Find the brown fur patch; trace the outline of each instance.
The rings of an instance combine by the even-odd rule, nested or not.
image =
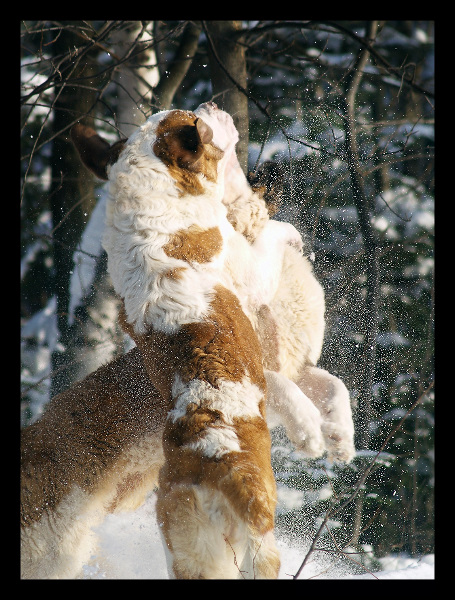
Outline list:
[[[187,229],[177,231],[163,248],[164,252],[170,257],[190,262],[204,263],[209,261],[221,251],[223,244],[223,240],[220,231],[218,227],[214,227],[204,230],[197,226],[192,226]]]
[[[109,512],[114,512],[124,499],[143,483],[143,477],[142,473],[137,472],[127,474],[122,480],[117,483],[117,490],[116,495],[111,503],[106,510]]]
[[[173,488],[178,489],[179,484],[202,484],[210,488],[221,491],[229,501],[233,509],[242,520],[246,520],[262,534],[273,528],[276,497],[275,481],[270,463],[270,436],[265,422],[262,418],[244,419],[237,419],[235,425],[236,434],[240,442],[241,452],[233,452],[226,454],[220,459],[213,457],[207,457],[183,444],[197,439],[193,416],[189,416],[184,423],[167,421],[163,437],[163,444],[166,460],[164,467],[160,471],[159,483],[161,496],[170,499]],[[201,420],[202,415],[198,415],[198,427],[202,427],[211,421],[213,427],[213,416],[207,414],[207,422],[203,424]],[[164,519],[169,518],[166,503],[159,512],[159,517]]]
[[[180,356],[182,352],[180,345],[181,340],[163,333],[155,331],[151,328],[147,334],[141,335],[136,334],[133,326],[127,321],[123,303],[119,312],[118,320],[121,327],[135,342],[141,352],[142,358],[149,377],[154,386],[161,394],[167,404],[170,400],[174,373],[180,361]]]
[[[259,342],[235,295],[224,287],[217,285],[207,322],[184,325],[178,333],[168,336],[151,330],[147,335],[136,335],[131,325],[126,323],[123,316],[120,320],[123,329],[131,335],[143,354],[145,365],[155,386],[170,395],[174,372],[178,372],[183,381],[189,382],[194,379],[207,382],[216,388],[222,380],[241,382],[245,376],[265,393],[266,386],[262,368],[262,356]],[[185,421],[168,422],[163,436],[167,463],[162,472],[160,485],[173,485],[179,482],[202,482],[225,493],[243,518],[249,506],[251,517],[262,530],[266,531],[272,527],[275,496],[275,484],[270,465],[270,439],[266,423],[263,418],[236,420],[235,427],[243,453],[225,456],[222,461],[198,456],[185,448],[184,444],[202,434],[207,427],[216,426],[220,416],[217,411],[190,405]],[[259,407],[264,417],[264,401]]]
[[[218,161],[224,156],[224,152],[211,143],[204,146],[204,155],[197,161],[194,164],[191,168],[197,172],[203,174],[209,181],[216,182],[217,178],[217,167]]]
[[[196,174],[173,165],[168,165],[169,173],[176,182],[176,184],[181,196],[189,194],[194,196],[201,195],[206,191]]]
[[[111,146],[104,140],[92,128],[77,122],[71,129],[71,137],[83,163],[90,170],[100,179],[107,180],[107,166],[114,164],[117,160],[126,143],[126,139],[119,140]]]
[[[163,395],[165,399],[169,400],[174,375],[177,371],[185,383],[197,378],[217,387],[221,380],[240,382],[246,376],[264,392],[266,388],[262,365],[262,354],[260,344],[249,320],[244,313],[236,296],[231,292],[222,286],[216,286],[210,312],[205,323],[184,324],[177,333],[170,335],[155,331],[151,328],[147,334],[139,335],[135,333],[132,325],[127,322],[123,306],[119,314],[119,323],[122,328],[135,342],[141,351],[145,366],[153,384]]]
[[[21,525],[26,526],[39,519],[44,512],[51,512],[75,485],[91,493],[107,484],[107,477],[116,485],[112,472],[123,452],[145,435],[154,434],[159,440],[167,411],[167,407],[160,394],[151,384],[139,350],[135,348],[125,355],[100,368],[78,383],[52,399],[40,420],[23,430],[21,436]]]
[[[264,418],[236,419],[234,425],[242,451],[227,454],[221,459],[206,457],[185,446],[189,441],[195,441],[210,427],[223,426],[219,411],[199,407],[195,404],[188,407],[186,415],[175,422],[167,421],[163,438],[166,463],[160,474],[161,496],[166,497],[178,483],[200,483],[223,492],[241,519],[248,518],[260,532],[264,533],[273,527],[275,500],[275,483],[270,464],[270,437]],[[195,379],[206,382],[216,388],[224,380],[240,382],[246,377],[263,391],[264,397],[266,387],[262,367],[262,355],[258,340],[235,295],[221,286],[217,286],[207,322],[184,325],[178,333],[172,336],[180,353],[177,370],[183,381],[188,382]],[[162,506],[163,519],[172,518],[165,515],[166,507]],[[264,417],[264,400],[260,404],[260,411]]]
[[[258,322],[257,331],[263,353],[263,360],[264,368],[274,371],[279,372],[281,368],[279,358],[279,334],[276,319],[274,318],[270,308],[268,305],[261,305],[257,313]]]
[[[204,193],[204,187],[197,174],[202,174],[210,181],[215,182],[217,177],[217,164],[224,153],[208,141],[211,138],[204,135],[206,130],[198,126],[198,119],[195,114],[188,111],[174,110],[159,123],[156,132],[157,138],[153,148],[154,154],[167,165],[171,175],[175,180],[181,194],[199,195]]]
[[[186,269],[186,267],[179,267],[177,268],[171,269],[167,271],[164,273],[164,277],[174,280],[178,280],[182,278],[182,274]]]
[[[215,287],[215,293],[211,305],[211,311],[208,316],[206,322],[183,325],[178,335],[186,352],[179,369],[183,381],[189,381],[196,378],[207,382],[216,387],[219,381],[225,379],[236,382],[241,382],[245,375],[262,390],[265,390],[265,380],[262,367],[262,354],[258,339],[249,320],[244,313],[236,296],[223,286],[219,285]]]
[[[270,461],[271,441],[265,418],[265,398],[266,386],[262,366],[262,355],[258,339],[236,296],[221,285],[215,287],[211,310],[205,322],[185,324],[175,335],[166,335],[151,331],[146,335],[137,336],[132,327],[121,320],[122,326],[130,333],[143,354],[144,361],[154,385],[170,396],[175,373],[185,382],[196,380],[208,383],[216,388],[224,381],[240,382],[245,378],[262,389],[263,397],[259,404],[261,417],[245,418],[234,418],[234,427],[241,451],[228,452],[221,457],[209,456],[188,444],[199,440],[209,429],[226,426],[221,412],[195,404],[188,404],[185,415],[175,420],[167,419],[163,435],[164,464],[160,471],[157,504],[157,515],[171,552],[176,534],[186,522],[187,536],[196,535],[191,529],[198,520],[198,509],[195,505],[194,486],[200,486],[223,495],[231,509],[241,521],[246,521],[259,538],[273,530],[276,501],[276,487]],[[279,558],[275,554],[263,568],[270,571],[269,576],[276,577],[279,569]],[[182,578],[198,576],[181,568],[176,557],[174,574]]]

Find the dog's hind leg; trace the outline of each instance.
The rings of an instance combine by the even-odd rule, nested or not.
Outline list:
[[[261,535],[256,531],[249,530],[248,549],[239,568],[242,578],[249,579],[277,579],[280,567],[280,556],[275,542],[275,538],[273,530],[269,530],[265,534]]]
[[[222,492],[199,485],[187,485],[179,484],[167,490],[165,494],[158,492],[157,511],[158,521],[167,549],[168,568],[170,576],[179,579],[234,579],[277,578],[280,566],[280,559],[272,529],[262,533],[253,525],[240,518],[233,510]]]
[[[237,519],[222,494],[213,489],[209,490],[202,486],[178,484],[169,489],[164,493],[158,492],[157,511],[158,522],[167,547],[167,554],[169,575],[178,579],[231,579],[242,578],[240,566],[247,548],[242,548],[241,537],[234,523]]]

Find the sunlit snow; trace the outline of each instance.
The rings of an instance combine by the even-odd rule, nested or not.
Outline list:
[[[108,515],[104,521],[97,529],[99,540],[99,551],[83,569],[83,579],[169,579],[163,547],[155,517],[155,495],[151,494],[143,506],[135,511]],[[352,562],[352,568],[335,556],[324,553],[314,553],[298,577],[302,580],[313,579],[434,579],[434,555],[428,555],[421,558],[412,558],[401,555],[380,559],[382,570],[374,572],[365,571],[359,574],[359,566]],[[311,540],[301,541],[291,540],[278,536],[278,543],[282,563],[278,579],[292,580],[307,554]]]

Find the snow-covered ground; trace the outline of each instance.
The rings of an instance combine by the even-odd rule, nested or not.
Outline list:
[[[165,557],[159,532],[155,517],[155,496],[151,495],[143,506],[134,512],[128,512],[108,515],[97,531],[100,543],[98,554],[84,567],[84,579],[168,579]],[[356,574],[334,556],[319,556],[315,554],[300,574],[299,579],[434,579],[434,555],[428,555],[419,559],[400,556],[381,559],[382,570],[372,573]],[[282,564],[279,578],[291,580],[299,568],[308,551],[306,547],[282,538],[278,538]]]

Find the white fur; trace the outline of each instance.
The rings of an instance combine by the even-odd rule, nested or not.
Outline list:
[[[183,559],[188,566],[189,570],[201,570],[201,576],[216,579],[252,579],[260,577],[261,569],[260,561],[267,560],[268,555],[274,555],[276,551],[273,531],[260,538],[252,536],[245,522],[240,520],[222,494],[216,490],[210,490],[201,486],[193,486],[191,499],[197,506],[198,511],[209,518],[200,521],[192,519],[185,522],[185,527],[177,526],[172,533],[177,547],[184,548],[188,539],[192,539],[192,552],[181,556],[177,553],[166,552],[167,565],[170,574],[174,562]],[[226,541],[223,545],[218,543],[220,537]]]
[[[283,259],[287,246],[291,244],[298,248],[302,245],[301,236],[291,224],[269,220],[265,225],[253,243],[249,244],[244,236],[237,233],[229,238],[226,252],[225,269],[222,275],[222,282],[238,296],[245,312],[253,322],[254,315],[261,306],[270,304],[280,285]]]
[[[21,533],[21,577],[25,579],[35,579],[73,578],[79,571],[82,565],[90,556],[96,546],[96,541],[92,528],[101,521],[104,514],[97,502],[78,487],[74,487],[50,514],[45,514],[39,521],[32,524]]]
[[[210,306],[212,290],[217,281],[224,259],[223,251],[207,264],[193,264],[189,269],[186,262],[168,257],[162,249],[176,231],[196,225],[204,230],[213,227],[220,227],[222,236],[226,240],[235,233],[226,218],[226,209],[221,202],[223,192],[222,173],[218,184],[204,180],[204,196],[181,196],[165,165],[153,153],[157,123],[168,114],[168,110],[154,115],[132,135],[118,160],[109,170],[109,193],[106,212],[106,228],[102,243],[108,255],[108,268],[116,291],[124,300],[128,321],[134,324],[137,333],[144,333],[151,324],[157,329],[168,333],[175,331],[183,323],[200,322],[205,319]],[[183,279],[176,280],[166,276],[169,269],[184,267]],[[235,141],[231,141],[225,148],[227,157],[234,149]],[[218,168],[222,170],[227,159],[223,157]]]
[[[157,124],[167,114],[154,116],[132,136],[109,172],[109,195],[103,244],[108,254],[109,270],[117,293],[123,298],[127,319],[139,334],[146,332],[149,327],[167,333],[176,332],[183,324],[204,322],[208,318],[216,285],[227,287],[239,296],[242,306],[252,311],[267,301],[277,288],[283,246],[291,240],[298,245],[301,239],[295,229],[287,224],[269,223],[253,247],[229,222],[222,200],[224,192],[224,170],[234,151],[239,136],[229,114],[218,111],[214,144],[225,152],[217,167],[217,182],[211,182],[199,173],[204,192],[195,196],[180,194],[173,179],[153,153]],[[250,577],[254,576],[254,556],[258,556],[258,573],[276,577],[279,562],[272,532],[263,548],[256,540],[262,518],[269,528],[272,523],[270,508],[275,502],[270,466],[264,474],[258,473],[254,484],[245,478],[242,494],[260,507],[258,515],[239,515],[239,508],[231,505],[226,496],[216,490],[223,482],[186,483],[184,489],[189,505],[179,495],[180,486],[167,473],[166,463],[162,472],[167,481],[159,490],[157,508],[159,516],[166,510],[171,516],[166,521],[166,534],[172,549],[172,560],[176,570],[195,577],[228,577],[240,574],[230,553],[232,549],[241,562],[247,561]],[[199,408],[219,412],[219,417],[205,426],[201,433],[191,436],[185,448],[197,463],[204,457],[216,461],[229,454],[235,474],[235,456],[249,443],[243,439],[242,448],[236,434],[239,421],[264,418],[261,410],[264,393],[245,376],[242,382],[220,380],[215,387],[197,379],[184,383],[175,376],[172,388],[173,407],[168,414],[168,421],[175,423]],[[177,231],[195,227],[205,230],[217,227],[222,237],[222,250],[208,262],[200,263],[168,257],[163,248]],[[268,448],[268,432],[255,427],[256,444]],[[235,283],[231,275],[238,257],[242,262],[236,266]],[[226,531],[230,532],[231,542],[224,539]],[[258,469],[256,462],[251,462],[251,470]],[[233,476],[232,485],[240,485]],[[233,267],[226,269],[228,259]],[[178,268],[178,278],[172,275]],[[194,510],[194,503],[202,505]]]
[[[302,391],[296,384],[279,373],[265,370],[265,374],[267,382],[267,419],[269,426],[273,427],[274,424],[281,424],[285,426],[288,437],[292,441],[296,448],[310,456],[319,456],[323,454],[325,447],[322,431],[323,419],[321,413],[313,402]]]
[[[321,430],[329,457],[333,460],[348,462],[355,456],[355,450],[353,441],[354,431],[350,402],[349,393],[343,382],[338,378],[322,369],[309,365],[301,373],[297,383],[303,392],[311,398],[315,406],[319,409],[322,419]]]
[[[204,181],[205,193],[198,197],[180,196],[167,169],[152,151],[157,123],[166,115],[167,111],[155,115],[130,138],[118,161],[110,170],[110,196],[107,209],[106,232],[103,242],[109,257],[109,270],[118,293],[124,298],[127,317],[138,333],[144,333],[150,324],[164,332],[174,332],[184,323],[204,321],[210,308],[213,286],[220,282],[236,294],[253,325],[257,327],[257,312],[261,305],[268,305],[279,330],[279,374],[298,382],[318,377],[318,372],[308,368],[316,364],[321,352],[324,333],[324,294],[321,286],[314,276],[310,261],[301,255],[302,239],[292,225],[268,219],[264,212],[264,202],[253,193],[238,164],[234,149],[238,135],[228,114],[204,104],[194,112],[214,130],[213,142],[226,152],[219,165],[218,184]],[[288,411],[283,400],[270,398],[272,406],[280,405],[288,416],[284,420],[290,426],[289,415],[294,414],[296,423],[301,423],[300,447],[306,447],[310,456],[321,455],[321,434],[331,459],[342,455],[349,461],[354,455],[352,426],[347,427],[335,419],[327,420],[327,410],[321,414],[321,422],[327,422],[324,428],[308,416],[307,404],[295,389],[288,387]],[[196,224],[203,229],[219,227],[223,240],[223,250],[208,263],[189,265],[183,261],[170,258],[162,250],[172,233]],[[343,392],[323,399],[308,396],[318,411],[324,402],[345,423],[352,423],[352,416],[344,385],[340,382]],[[165,276],[169,269],[185,267],[178,280]],[[295,444],[299,441],[295,424],[291,436]],[[227,210],[236,225],[236,231],[227,220]],[[270,389],[283,389],[278,380]]]
[[[174,181],[161,161],[153,153],[157,124],[169,112],[156,113],[131,136],[119,158],[109,171],[109,193],[106,212],[106,226],[103,245],[108,254],[109,269],[116,291],[124,300],[127,317],[138,333],[144,333],[151,324],[157,329],[166,332],[176,331],[181,324],[204,321],[209,310],[214,285],[221,282],[239,296],[244,310],[250,313],[272,298],[279,285],[284,248],[289,242],[301,249],[302,242],[299,234],[291,224],[268,221],[252,245],[227,221],[227,210],[221,201],[224,193],[224,169],[235,153],[234,149],[238,136],[230,116],[225,111],[204,111],[203,118],[213,127],[215,144],[226,152],[219,162],[217,184],[204,180],[204,194],[195,197],[189,195],[180,197]],[[187,265],[184,261],[168,257],[162,249],[174,232],[196,225],[202,229],[218,227],[223,239],[223,250],[208,263]],[[174,279],[166,276],[170,269],[185,267],[180,279]]]
[[[241,449],[235,428],[222,424],[216,427],[212,426],[206,429],[200,438],[186,445],[186,447],[191,450],[199,453],[203,456],[210,458],[215,457],[219,459],[224,455],[233,452],[240,452]]]
[[[233,424],[235,418],[251,418],[260,417],[259,404],[262,398],[262,393],[258,387],[245,379],[240,383],[226,380],[220,381],[217,389],[204,381],[194,380],[186,384],[182,383],[180,376],[175,376],[171,394],[176,400],[173,409],[169,411],[168,418],[174,422],[185,414],[188,404],[194,404],[198,407],[216,410],[222,413],[224,422],[228,424]]]
[[[259,404],[262,398],[262,394],[258,387],[246,380],[239,383],[226,380],[220,382],[219,387],[215,388],[204,381],[194,380],[185,385],[179,377],[175,376],[172,390],[172,396],[175,400],[173,409],[169,410],[168,419],[174,422],[186,415],[188,406],[193,405],[198,408],[209,408],[220,413],[219,424],[206,430],[203,436],[196,441],[188,444],[189,449],[198,450],[206,457],[220,457],[224,454],[231,452],[240,452],[241,448],[235,430],[234,423],[235,419],[261,418]]]

